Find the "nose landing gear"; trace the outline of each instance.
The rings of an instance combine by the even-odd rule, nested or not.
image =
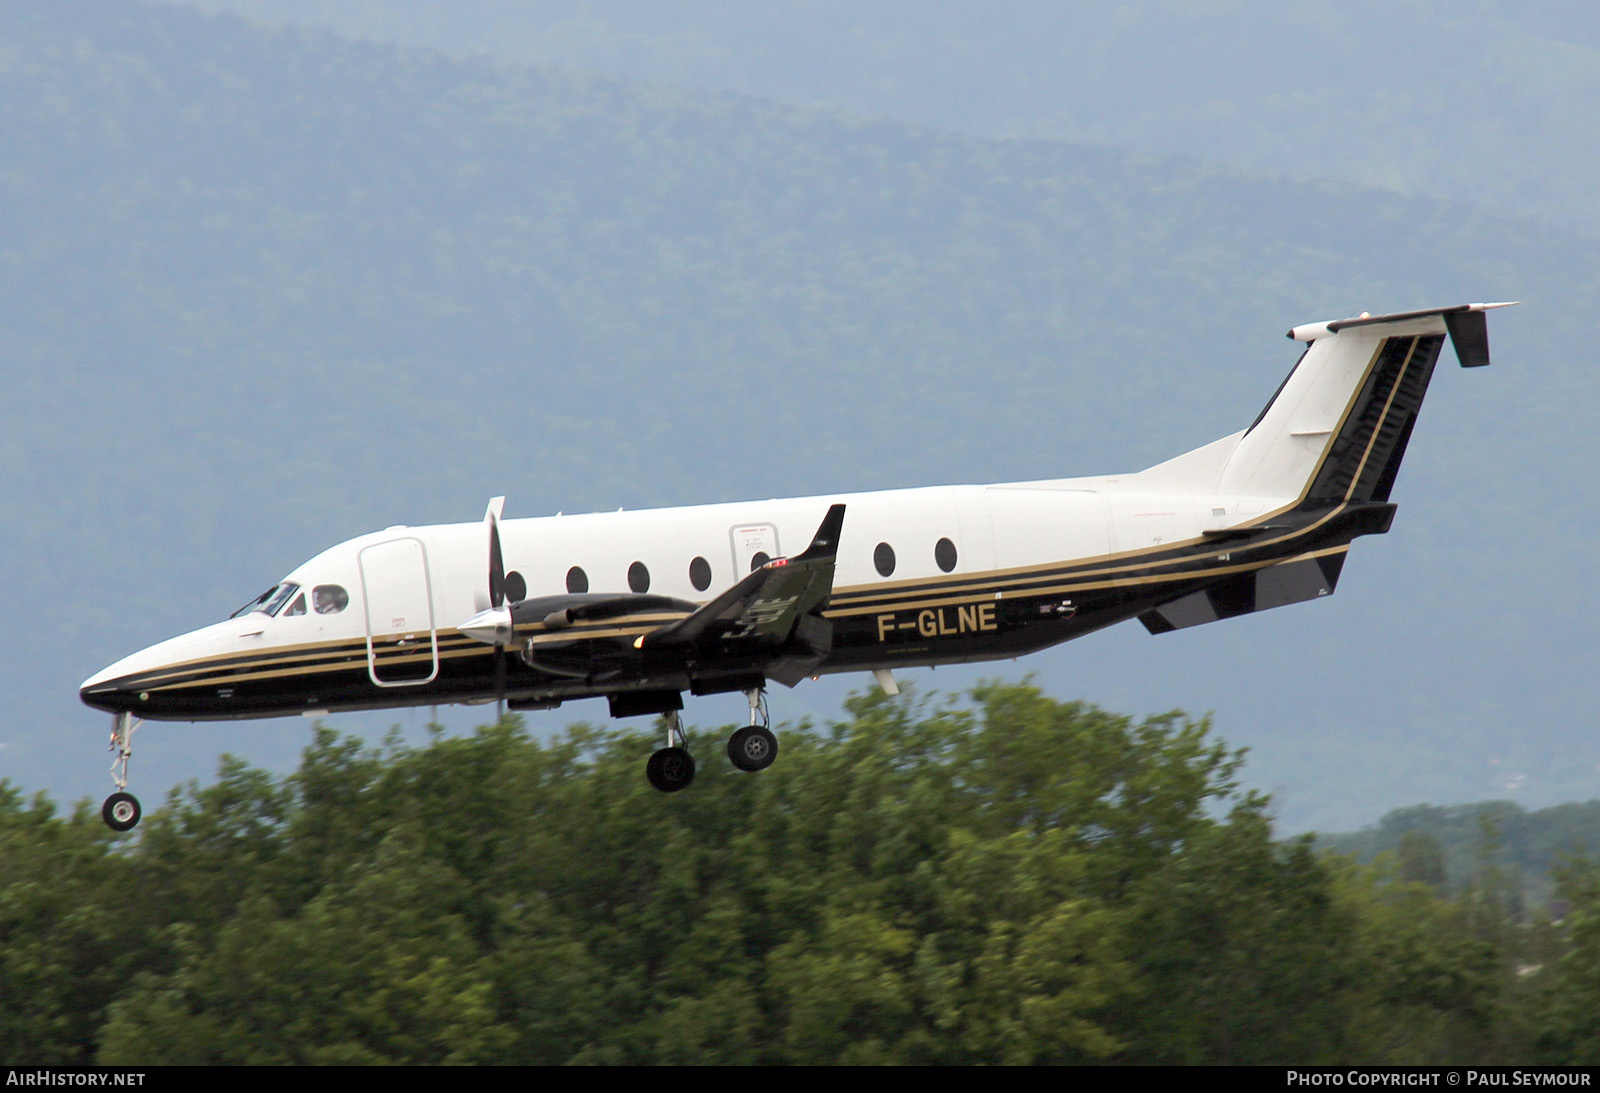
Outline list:
[[[127,712],[114,713],[109,749],[116,754],[109,772],[118,790],[106,799],[102,808],[102,819],[112,831],[122,832],[130,830],[137,825],[142,815],[142,809],[136,797],[126,791],[128,766],[131,755],[132,733],[142,723]]]

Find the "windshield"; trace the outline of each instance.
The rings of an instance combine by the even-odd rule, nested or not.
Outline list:
[[[254,611],[261,611],[274,616],[298,589],[299,585],[292,582],[286,582],[270,589],[248,602],[230,615],[229,618],[237,618]]]
[[[255,610],[260,609],[261,605],[267,601],[277,589],[275,585],[246,603],[230,614],[229,618],[237,618]]]

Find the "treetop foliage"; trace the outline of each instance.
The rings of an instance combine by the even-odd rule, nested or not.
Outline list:
[[[212,785],[185,785],[131,837],[110,836],[86,807],[59,818],[47,801],[0,783],[0,1055],[19,1062],[192,1063],[783,1063],[1304,1062],[1493,1059],[1534,1044],[1551,1058],[1582,1056],[1594,1039],[1577,1000],[1558,989],[1594,961],[1596,883],[1573,874],[1585,910],[1538,982],[1544,1020],[1506,1032],[1515,942],[1507,921],[1376,868],[1316,856],[1308,842],[1274,843],[1266,798],[1240,789],[1241,756],[1181,712],[1137,720],[1018,685],[985,684],[963,700],[858,695],[831,725],[784,729],[782,764],[758,776],[715,766],[725,730],[690,733],[706,771],[689,791],[668,797],[648,789],[640,768],[654,742],[638,733],[580,725],[542,742],[510,716],[467,737],[371,748],[321,728],[295,773],[280,779],[230,759]]]

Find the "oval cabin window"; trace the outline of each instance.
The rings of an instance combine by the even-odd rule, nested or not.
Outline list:
[[[641,561],[636,561],[630,565],[628,572],[628,581],[630,589],[636,593],[643,593],[648,591],[650,584],[650,576],[647,568]]]
[[[568,572],[566,578],[566,587],[568,592],[573,594],[586,593],[590,587],[586,573],[581,567],[573,566]]]
[[[934,553],[936,563],[941,571],[948,573],[955,568],[957,561],[957,549],[950,538],[945,537],[939,539],[936,544]]]
[[[893,574],[896,564],[896,557],[893,549],[887,542],[880,542],[875,549],[873,559],[876,570],[882,577],[887,577]]]
[[[712,577],[710,565],[704,557],[696,556],[691,562],[689,568],[689,575],[691,583],[697,591],[704,591],[709,587]]]

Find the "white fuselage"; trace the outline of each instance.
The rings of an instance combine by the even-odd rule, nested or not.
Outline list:
[[[758,690],[768,678],[791,683],[808,674],[1011,657],[1137,616],[1154,634],[1328,595],[1353,537],[1387,531],[1393,508],[1388,497],[1435,362],[1448,334],[1464,364],[1488,363],[1481,305],[1316,324],[1290,332],[1308,348],[1252,427],[1135,474],[976,486],[955,486],[499,521],[497,500],[482,522],[387,529],[340,543],[295,569],[251,611],[126,657],[84,683],[84,702],[123,714],[164,719],[221,719],[502,698],[514,705],[551,705],[573,697],[608,695],[615,711],[673,710],[682,691]],[[805,554],[806,592],[759,592],[741,582],[768,561]],[[844,512],[824,558],[807,550],[834,509]],[[804,617],[785,613],[804,595]]]
[[[758,555],[774,558],[801,551],[831,503],[845,502],[849,514],[838,552],[835,590],[840,595],[877,586],[887,590],[947,576],[993,574],[1065,561],[1082,561],[1198,537],[1203,527],[1220,527],[1273,507],[1279,498],[1222,499],[1190,493],[1153,492],[1136,475],[1074,479],[982,486],[951,486],[671,508],[503,520],[499,526],[506,570],[522,575],[529,597],[569,592],[569,574],[577,567],[587,581],[579,590],[597,593],[652,592],[699,604],[747,574]],[[348,591],[348,603],[336,613],[253,611],[150,647],[112,665],[83,684],[86,691],[103,682],[194,661],[246,656],[254,658],[339,641],[368,643],[370,635],[409,634],[420,645],[434,645],[487,604],[485,524],[477,522],[384,529],[340,543],[292,570],[283,580],[304,590],[333,585]],[[370,661],[367,676],[398,705],[410,700],[405,690],[426,687],[436,673],[430,668],[404,680],[385,680]],[[878,570],[885,544],[893,556],[886,575]],[[299,713],[307,709],[298,697],[278,712]],[[696,558],[706,563],[691,575]]]

